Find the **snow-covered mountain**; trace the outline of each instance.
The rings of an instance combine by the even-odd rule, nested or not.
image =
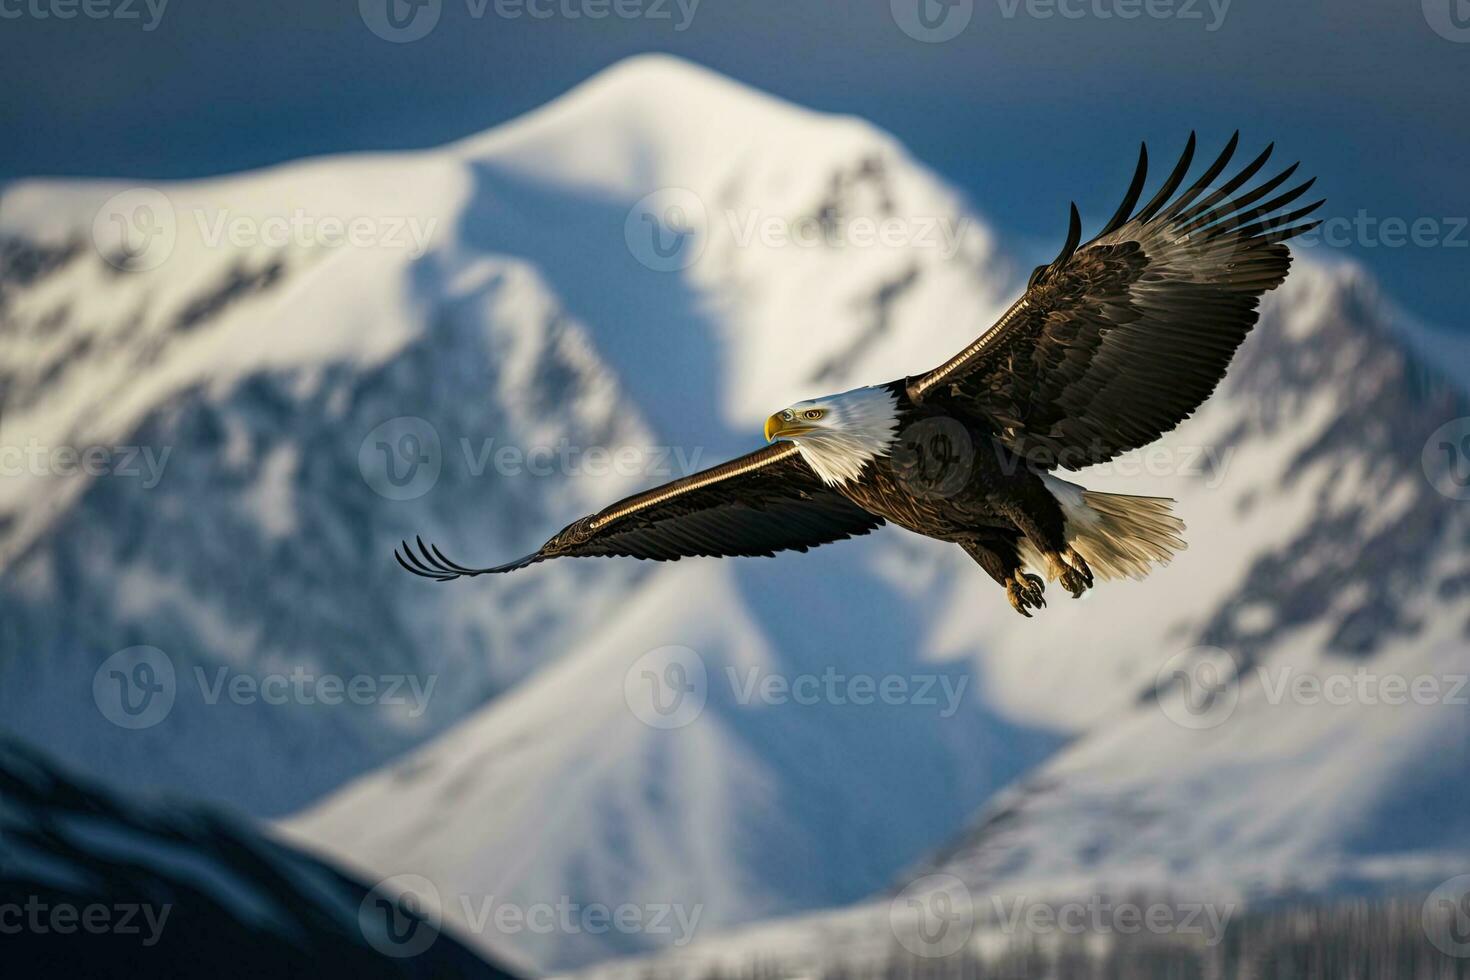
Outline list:
[[[1090,486],[1179,497],[1191,549],[1145,584],[1111,584],[1024,621],[962,553],[895,531],[775,560],[550,563],[503,580],[438,586],[410,579],[390,563],[393,543],[416,532],[471,562],[522,555],[567,521],[622,494],[753,447],[764,415],[796,399],[933,367],[988,326],[1021,282],[966,204],[871,126],[797,109],[666,57],[619,65],[527,118],[435,152],[315,161],[244,176],[158,187],[165,204],[119,185],[24,181],[0,195],[0,378],[6,386],[0,444],[171,450],[158,479],[58,475],[55,463],[0,482],[0,708],[9,725],[72,762],[138,786],[187,790],[286,821],[287,832],[374,876],[413,873],[433,881],[462,934],[560,969],[672,945],[691,970],[731,950],[816,948],[839,920],[870,934],[888,899],[715,942],[697,940],[758,919],[864,900],[937,865],[975,886],[1051,894],[1180,880],[1250,897],[1300,889],[1416,887],[1470,852],[1464,791],[1445,777],[1464,762],[1464,709],[1359,703],[1321,708],[1267,697],[1284,670],[1445,676],[1470,669],[1466,505],[1434,488],[1421,458],[1432,432],[1470,407],[1410,356],[1361,271],[1300,262],[1212,403],[1163,445],[1083,476]],[[1168,678],[1223,662],[1189,652],[1206,644],[1226,650],[1239,698],[1215,727],[1196,727]],[[527,908],[630,905],[628,928],[509,929],[482,914],[493,905]],[[316,680],[281,704],[230,695],[217,679],[264,682],[299,670]],[[374,681],[368,704],[322,704],[322,676]],[[329,244],[324,220],[361,221],[357,244]],[[167,711],[126,685],[172,677]],[[281,246],[254,240],[297,214]]]

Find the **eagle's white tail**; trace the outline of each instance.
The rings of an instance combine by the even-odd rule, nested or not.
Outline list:
[[[1183,538],[1185,524],[1172,513],[1173,499],[1095,492],[1048,475],[1044,477],[1045,483],[1061,504],[1066,522],[1066,541],[1085,559],[1098,579],[1145,578],[1154,565],[1167,565],[1174,554],[1188,548]],[[1028,540],[1022,539],[1022,556],[1032,567],[1046,573],[1049,566]]]

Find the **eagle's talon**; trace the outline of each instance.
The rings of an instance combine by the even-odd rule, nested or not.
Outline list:
[[[1089,587],[1088,579],[1084,577],[1082,573],[1069,567],[1060,572],[1059,579],[1063,587],[1069,591],[1074,599],[1079,598],[1086,592]]]
[[[1046,606],[1043,592],[1044,588],[1044,581],[1035,575],[1017,572],[1006,584],[1007,596],[1013,608],[1027,618],[1033,618],[1028,609],[1040,609]]]
[[[1094,584],[1094,575],[1089,565],[1083,556],[1073,548],[1069,547],[1064,555],[1066,562],[1082,576],[1087,587],[1091,588]]]
[[[1074,567],[1066,561],[1061,553],[1051,552],[1046,555],[1048,561],[1050,576],[1058,581],[1074,598],[1078,598],[1090,588],[1092,579],[1090,570],[1080,556],[1076,556],[1077,561],[1081,563],[1081,568]],[[1070,556],[1076,553],[1069,549]]]

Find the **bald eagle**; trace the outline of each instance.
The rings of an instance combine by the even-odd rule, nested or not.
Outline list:
[[[620,501],[565,527],[534,553],[494,568],[465,568],[419,538],[394,553],[403,569],[437,581],[508,572],[563,556],[620,556],[663,561],[689,556],[769,556],[866,534],[888,522],[962,547],[1003,590],[1015,610],[1028,617],[1045,603],[1042,573],[1078,598],[1099,578],[1141,578],[1185,547],[1172,499],[1095,493],[1054,474],[1100,463],[1149,444],[1190,416],[1212,393],[1258,316],[1260,297],[1283,282],[1291,265],[1286,241],[1319,225],[1307,219],[1323,201],[1288,211],[1314,180],[1278,193],[1297,165],[1243,192],[1270,157],[1272,146],[1220,184],[1239,142],[1238,132],[1211,165],[1182,193],[1197,145],[1192,133],[1174,170],[1148,203],[1136,210],[1148,174],[1146,144],[1121,205],[1095,238],[1081,246],[1081,220],[1074,203],[1066,241],[1055,261],[1035,269],[1023,294],[987,333],[930,372],[793,404],[766,419],[764,449]]]

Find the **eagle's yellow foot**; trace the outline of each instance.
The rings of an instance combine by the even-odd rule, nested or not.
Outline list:
[[[1009,601],[1016,611],[1030,619],[1032,614],[1027,610],[1033,608],[1038,609],[1046,607],[1044,596],[1044,581],[1038,576],[1017,571],[1006,584],[1006,590]]]
[[[1067,555],[1074,556],[1080,567],[1072,567],[1060,552],[1050,552],[1046,554],[1051,577],[1059,581],[1066,590],[1075,598],[1079,598],[1092,585],[1092,575],[1090,569],[1077,553],[1069,547]]]

